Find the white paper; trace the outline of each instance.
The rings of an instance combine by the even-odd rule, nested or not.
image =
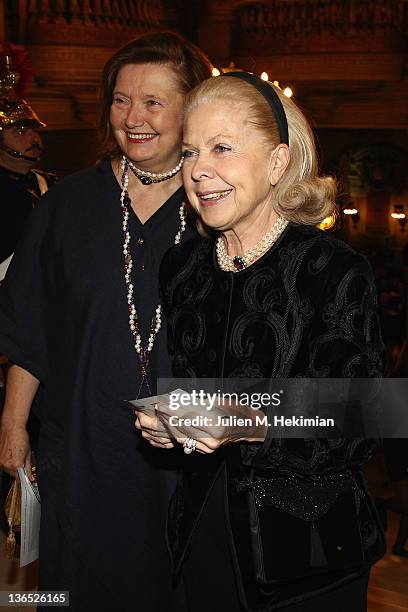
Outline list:
[[[13,254],[8,257],[8,258],[1,262],[0,263],[0,283],[4,278],[6,274],[8,268],[13,256]]]
[[[18,472],[21,485],[21,535],[20,558],[20,568],[38,559],[41,504],[36,483],[31,483],[26,474],[23,468],[18,468]]]
[[[159,403],[167,404],[168,405],[170,401],[170,393],[174,399],[181,394],[187,394],[187,392],[179,388],[169,393],[162,394],[157,396],[153,396],[141,399],[135,400],[129,400],[129,403],[136,408],[146,413],[155,413],[155,405]]]

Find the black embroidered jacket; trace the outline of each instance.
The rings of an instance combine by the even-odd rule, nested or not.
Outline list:
[[[179,378],[376,377],[382,375],[384,356],[378,321],[372,271],[364,258],[349,247],[314,227],[296,225],[291,223],[271,250],[249,268],[235,274],[221,271],[216,260],[213,241],[199,237],[172,249],[166,254],[161,267],[161,283],[165,312],[168,319],[168,340],[174,375]],[[243,604],[249,610],[275,609],[337,584],[360,573],[383,554],[384,540],[374,508],[359,470],[376,449],[374,441],[360,439],[278,440],[268,435],[263,445],[230,445],[210,456],[190,458],[170,511],[169,538],[175,571],[180,570],[194,526],[199,518],[216,477],[225,478],[225,492]]]

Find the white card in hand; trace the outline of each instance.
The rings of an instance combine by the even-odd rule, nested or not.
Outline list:
[[[129,403],[136,409],[146,413],[155,413],[155,405],[159,403],[168,405],[170,402],[170,395],[175,399],[181,394],[185,395],[189,393],[181,389],[176,389],[176,390],[163,394],[157,396],[153,396],[136,400],[129,400]]]
[[[26,474],[24,469],[20,467],[18,471],[21,487],[21,535],[20,558],[20,568],[38,559],[40,522],[41,508],[40,499],[36,483],[31,483]]]

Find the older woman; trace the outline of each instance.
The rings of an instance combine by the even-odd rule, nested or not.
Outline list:
[[[277,89],[248,73],[232,73],[203,82],[188,96],[183,143],[184,158],[183,176],[187,195],[200,222],[212,238],[198,238],[171,250],[162,263],[161,278],[174,376],[215,378],[364,377],[382,374],[382,354],[372,273],[364,258],[314,226],[334,210],[335,184],[331,178],[318,178],[315,147],[311,130],[300,110]],[[361,612],[365,610],[369,566],[383,554],[384,544],[380,526],[359,467],[372,455],[374,444],[361,440],[287,440],[273,438],[272,429],[257,423],[251,410],[254,427],[239,431],[234,426],[214,427],[212,423],[187,428],[170,419],[167,407],[160,406],[160,422],[140,413],[137,425],[154,446],[170,447],[160,430],[167,425],[175,443],[183,444],[186,454],[184,476],[171,507],[169,536],[176,575],[183,572],[189,604],[194,611],[284,610],[288,612]]]
[[[38,460],[38,477],[42,503],[39,589],[70,591],[70,610],[139,610],[146,612],[183,609],[173,596],[164,537],[164,517],[174,478],[170,457],[153,456],[152,449],[134,432],[133,417],[123,400],[152,394],[157,376],[169,370],[158,292],[158,267],[164,251],[193,233],[185,223],[184,194],[180,172],[183,160],[181,152],[182,115],[185,93],[212,74],[209,62],[198,49],[174,33],[154,33],[130,42],[109,60],[104,71],[102,87],[102,124],[107,155],[101,163],[66,179],[49,192],[35,212],[0,292],[0,349],[14,365],[10,368],[1,431],[0,456],[3,467],[13,475],[19,465],[30,469],[30,449],[25,426],[33,397],[41,384],[41,432]]]

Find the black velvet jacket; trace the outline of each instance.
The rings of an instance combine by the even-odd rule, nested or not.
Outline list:
[[[182,378],[373,377],[382,375],[384,356],[376,309],[376,296],[371,269],[365,259],[346,245],[313,227],[290,224],[269,252],[249,268],[234,274],[221,271],[216,260],[213,241],[199,238],[172,249],[166,254],[161,267],[161,284],[164,306],[168,321],[168,337],[174,377]],[[360,573],[384,553],[384,540],[377,516],[359,470],[376,449],[373,441],[350,439],[288,440],[276,439],[268,434],[264,444],[233,444],[210,456],[190,456],[170,511],[169,540],[175,572],[180,570],[194,529],[216,478],[223,478],[232,545],[243,605],[248,610],[275,609],[329,588]]]

